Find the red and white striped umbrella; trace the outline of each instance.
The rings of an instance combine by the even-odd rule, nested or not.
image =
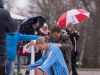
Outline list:
[[[88,18],[89,18],[89,14],[91,14],[87,11],[82,9],[74,9],[70,10],[61,15],[58,20],[57,25],[59,25],[61,27],[65,27],[70,23],[76,24],[79,23],[84,20]]]

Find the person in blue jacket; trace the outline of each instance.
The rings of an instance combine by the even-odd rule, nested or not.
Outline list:
[[[20,34],[20,33],[16,31],[17,32],[6,33],[6,42],[7,40],[6,47],[7,52],[6,50],[7,54],[6,65],[6,73],[7,71],[6,75],[13,75],[14,65],[17,53],[17,46],[18,42],[22,40],[22,41],[26,41],[35,40],[41,36],[30,35]]]
[[[36,62],[33,64],[28,65],[28,66],[27,70],[31,70],[37,67],[38,67],[40,71],[44,72],[48,72],[48,75],[69,75],[69,72],[65,62],[64,58],[60,49],[57,45],[50,42],[49,43],[49,38],[47,37],[41,37],[36,40],[36,45],[40,48],[38,49],[44,50],[43,53],[42,57]]]

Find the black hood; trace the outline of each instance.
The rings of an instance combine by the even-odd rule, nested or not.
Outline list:
[[[4,8],[3,5],[3,1],[1,0],[0,1],[0,8]]]
[[[17,30],[17,26],[18,26],[17,22],[12,18],[10,14],[6,9],[0,8],[0,25],[4,25],[7,26],[7,32],[10,32],[8,31],[13,32],[16,30]],[[9,29],[11,30],[8,30]]]

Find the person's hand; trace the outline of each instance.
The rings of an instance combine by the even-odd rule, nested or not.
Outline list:
[[[25,68],[27,71],[31,71],[30,70],[26,65]]]
[[[62,44],[56,43],[55,43],[58,47],[62,47]]]
[[[74,30],[74,34],[75,32],[78,36],[79,35],[81,34],[76,30]]]
[[[36,31],[35,30],[34,35],[37,35],[39,33]]]
[[[32,45],[34,45],[34,41],[32,39],[29,43],[30,47]]]
[[[34,45],[34,41],[33,40],[29,42],[26,47],[27,49],[31,46]]]

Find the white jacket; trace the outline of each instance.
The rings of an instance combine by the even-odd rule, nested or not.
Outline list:
[[[34,64],[35,58],[35,56],[34,45],[30,46],[28,49],[26,48],[27,44],[23,47],[23,51],[26,52],[31,53],[31,64]],[[34,69],[32,70],[30,70],[30,75],[36,75],[34,73]],[[32,40],[35,42],[37,40]]]

